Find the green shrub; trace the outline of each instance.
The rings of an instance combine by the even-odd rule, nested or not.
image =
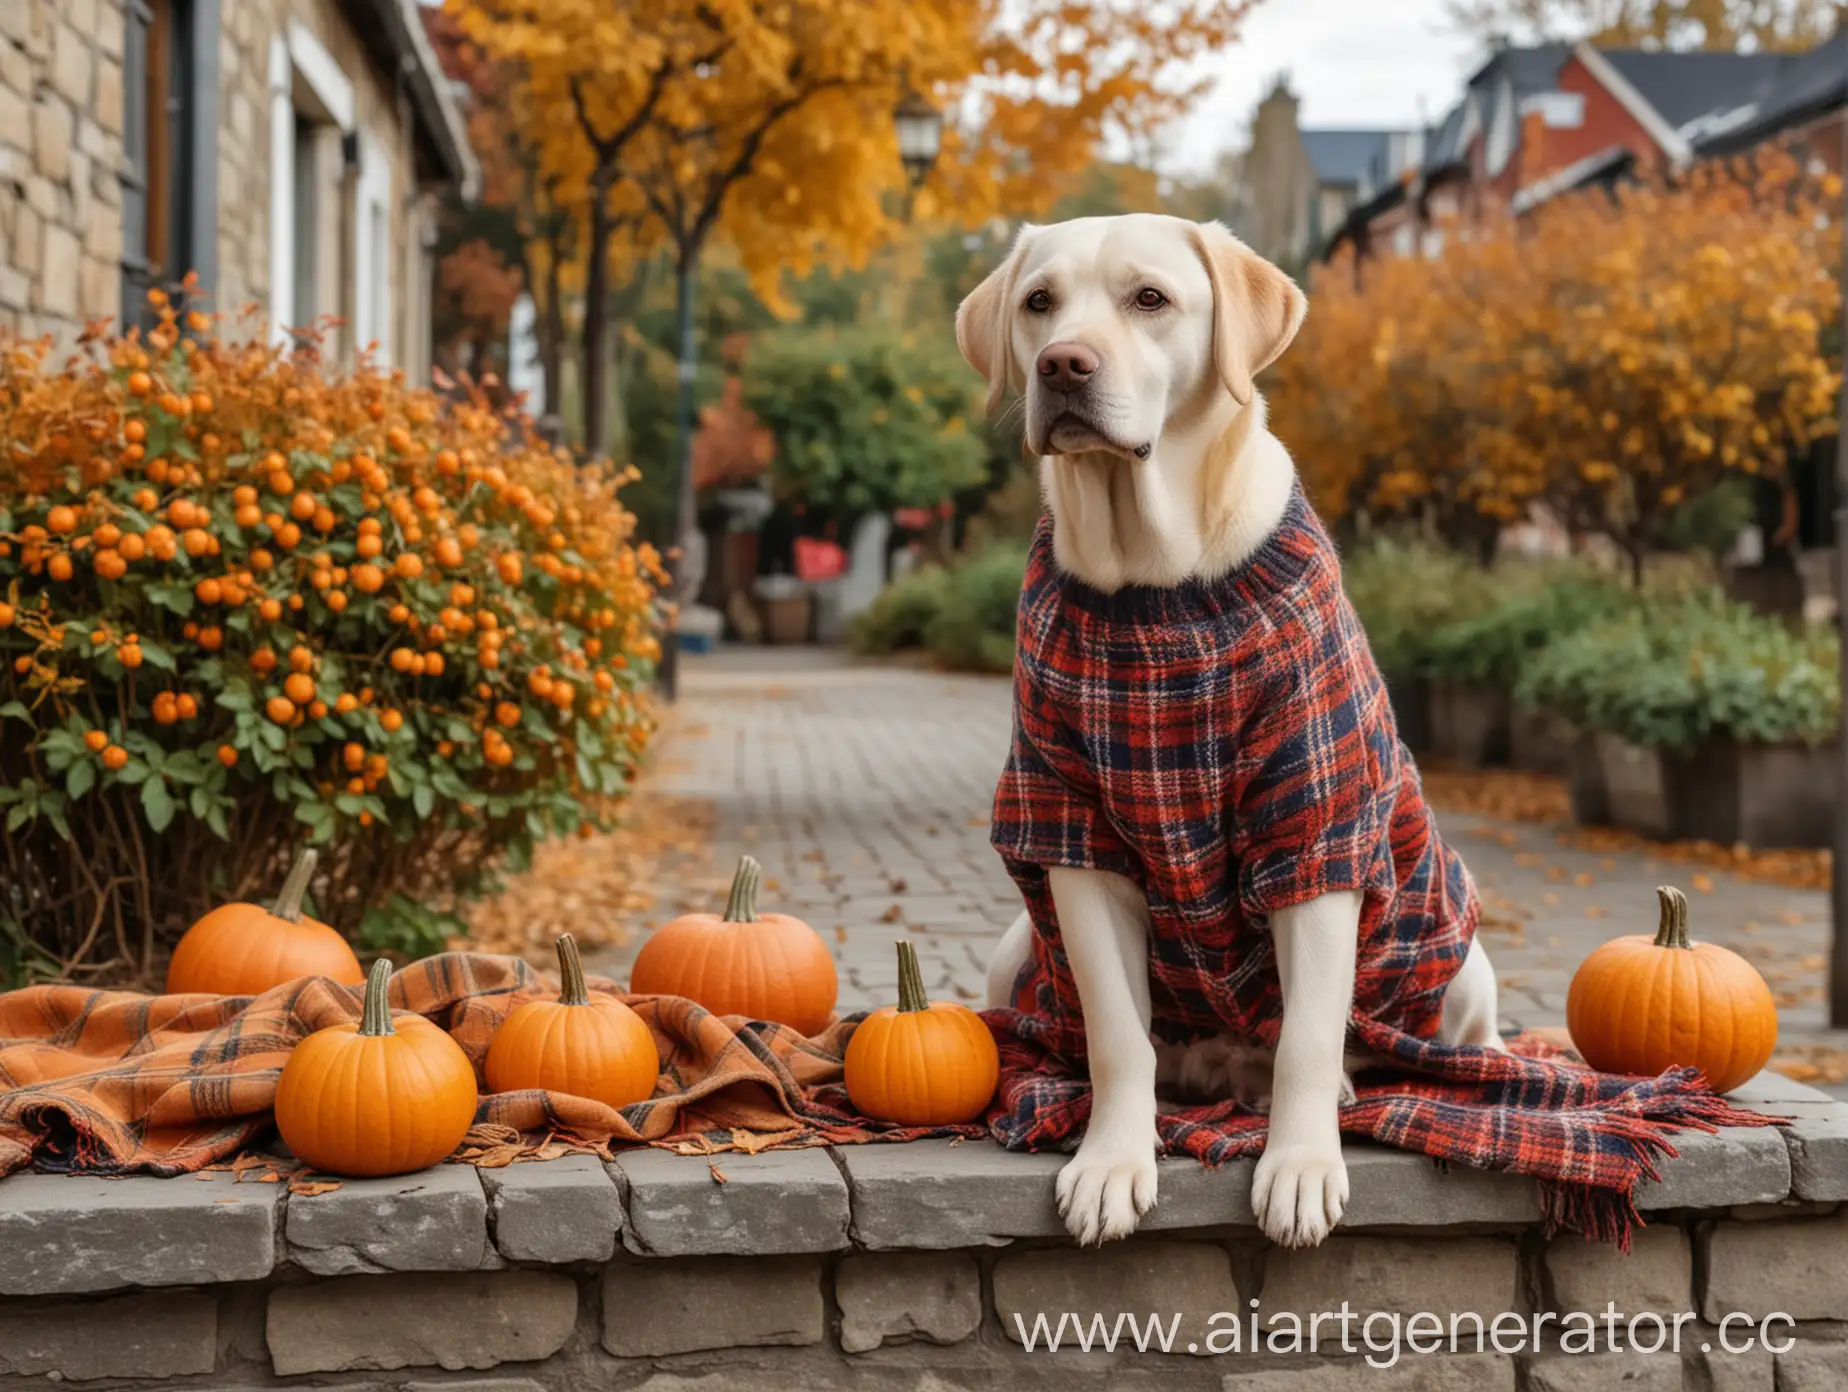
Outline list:
[[[950,573],[941,607],[925,628],[925,645],[941,665],[959,670],[1004,673],[1012,670],[1017,609],[1027,556],[1027,545],[1000,543]]]
[[[1435,679],[1513,688],[1530,658],[1554,640],[1624,611],[1638,602],[1634,591],[1619,577],[1581,564],[1507,565],[1483,576],[1487,608],[1437,626],[1428,636],[1420,664],[1421,673]]]
[[[926,630],[943,606],[950,587],[950,572],[934,565],[899,578],[885,588],[870,607],[855,617],[850,626],[850,641],[857,651],[871,655],[881,655],[924,645]]]
[[[1833,737],[1840,725],[1839,639],[1832,629],[1794,629],[1710,591],[1643,603],[1548,644],[1527,663],[1514,692],[1523,705],[1554,709],[1583,728],[1614,733],[1640,746],[1688,749],[1715,735],[1747,742],[1822,741]]]
[[[1480,613],[1493,603],[1496,595],[1488,580],[1490,573],[1460,553],[1382,538],[1363,546],[1343,561],[1344,588],[1365,629],[1377,664],[1390,680],[1422,675],[1432,634],[1444,625]]]

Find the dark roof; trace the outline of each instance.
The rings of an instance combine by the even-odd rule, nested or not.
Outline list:
[[[442,178],[453,184],[464,200],[473,200],[478,190],[481,172],[467,137],[465,124],[426,32],[423,8],[416,0],[343,0],[343,5],[360,36],[379,64],[409,99],[419,151]]]
[[[1563,43],[1550,43],[1528,46],[1506,46],[1496,49],[1468,80],[1465,95],[1428,136],[1423,170],[1428,175],[1460,163],[1465,155],[1461,140],[1466,110],[1473,96],[1480,104],[1492,101],[1495,83],[1504,75],[1512,86],[1516,104],[1527,97],[1557,89],[1558,74],[1571,54],[1573,45]],[[1485,105],[1481,118],[1487,120],[1490,112]]]
[[[1455,105],[1428,137],[1423,168],[1427,173],[1448,167],[1461,161],[1465,152],[1460,144],[1467,98]]]
[[[1736,152],[1768,139],[1790,127],[1848,104],[1848,28],[1843,30],[1807,53],[1781,56],[1774,67],[1761,74],[1754,112],[1743,122],[1718,131],[1698,144],[1702,153],[1719,155]]]
[[[1600,53],[1672,127],[1679,129],[1698,118],[1746,106],[1756,98],[1768,78],[1785,62],[1783,55],[1718,52],[1675,52],[1611,49],[1599,49]]]
[[[1319,182],[1325,184],[1356,185],[1383,160],[1391,133],[1383,130],[1343,129],[1305,129],[1300,132],[1303,146]]]

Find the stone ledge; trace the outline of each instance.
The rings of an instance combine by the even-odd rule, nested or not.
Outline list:
[[[682,1156],[658,1149],[623,1151],[613,1166],[624,1188],[628,1219],[622,1239],[632,1253],[659,1256],[827,1252],[848,1246],[849,1190],[826,1149],[811,1149],[725,1154],[710,1157]]]
[[[339,1188],[317,1195],[292,1194],[285,1210],[289,1259],[316,1275],[347,1275],[399,1271],[470,1271],[494,1264],[487,1239],[487,1201],[479,1171],[468,1165],[445,1164],[412,1174],[384,1179],[343,1180]]]
[[[548,1161],[520,1162],[501,1169],[482,1169],[479,1174],[487,1192],[489,1224],[497,1251],[508,1260],[558,1264],[579,1261],[607,1261],[614,1253],[625,1216],[617,1187],[597,1156],[571,1155]]]
[[[277,1216],[283,1185],[242,1182],[226,1171],[168,1179],[140,1176],[118,1179],[23,1173],[0,1182],[0,1294],[55,1294],[259,1279],[269,1275],[277,1260]]]

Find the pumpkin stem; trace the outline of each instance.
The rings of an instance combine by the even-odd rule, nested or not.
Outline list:
[[[742,855],[731,886],[724,921],[732,923],[752,923],[758,920],[756,902],[761,880],[761,866],[751,855]]]
[[[1661,886],[1656,889],[1660,908],[1659,929],[1654,941],[1656,947],[1687,949],[1691,946],[1688,931],[1688,900],[1679,889],[1672,886]]]
[[[930,1007],[924,986],[918,957],[913,942],[901,939],[895,943],[898,960],[898,1010],[903,1013],[925,1011]]]
[[[560,1004],[579,1006],[589,1004],[586,982],[579,951],[574,937],[571,933],[560,934],[555,944],[561,979]]]
[[[382,958],[375,962],[370,970],[365,988],[362,1020],[358,1033],[363,1036],[382,1036],[395,1034],[388,999],[388,987],[393,972],[389,960]]]
[[[301,903],[316,867],[318,854],[313,848],[303,849],[292,867],[274,903],[271,911],[274,916],[291,923],[299,923],[302,918]]]

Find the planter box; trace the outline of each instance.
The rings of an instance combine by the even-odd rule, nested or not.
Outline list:
[[[1564,776],[1570,775],[1576,731],[1569,721],[1552,711],[1523,709],[1517,706],[1512,709],[1510,723],[1510,762],[1514,768],[1534,772]]]
[[[1507,763],[1509,754],[1512,705],[1507,690],[1482,685],[1451,682],[1432,682],[1430,686],[1431,732],[1434,750],[1463,767],[1474,768]]]
[[[1839,744],[1815,747],[1798,743],[1765,745],[1714,739],[1688,755],[1671,755],[1664,760],[1674,807],[1677,834],[1727,845],[1742,843],[1755,847],[1821,848],[1831,846],[1837,789],[1837,769],[1841,755]]]
[[[1609,824],[1663,840],[1675,835],[1675,819],[1665,762],[1659,751],[1636,746],[1615,735],[1601,732],[1595,736],[1596,758],[1602,780]]]
[[[1415,753],[1431,749],[1431,699],[1428,683],[1421,677],[1396,677],[1384,676],[1384,683],[1401,742]]]
[[[1614,824],[1596,735],[1576,731],[1568,748],[1565,776],[1567,780],[1572,818],[1575,824],[1586,826],[1609,826]]]
[[[764,616],[766,639],[770,644],[785,645],[802,644],[808,642],[813,606],[812,595],[805,589],[800,592],[772,598],[761,598],[760,602]]]

